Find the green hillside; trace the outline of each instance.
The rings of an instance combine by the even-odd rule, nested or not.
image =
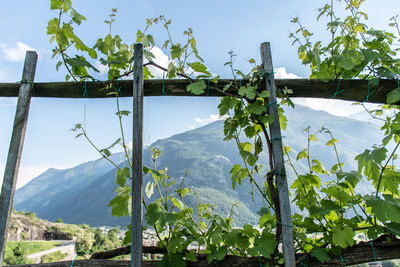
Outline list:
[[[260,200],[251,196],[251,187],[246,183],[232,191],[229,172],[233,164],[241,164],[241,159],[235,144],[223,141],[223,121],[218,121],[200,128],[175,135],[169,138],[157,141],[151,145],[163,151],[157,163],[157,168],[167,167],[169,175],[174,178],[178,179],[188,173],[185,181],[198,192],[201,200],[215,205],[215,210],[223,214],[228,214],[232,204],[238,202],[239,206],[234,212],[234,219],[238,224],[258,222],[256,212],[262,204]],[[105,225],[116,226],[126,226],[129,222],[129,218],[116,218],[111,216],[111,210],[107,205],[114,195],[114,168],[104,161],[100,161],[95,167],[92,176],[90,172],[94,162],[89,162],[67,170],[58,170],[50,169],[17,191],[15,199],[15,209],[20,210],[33,210],[40,217],[52,220],[62,218],[64,222],[79,224],[83,223],[95,226]],[[338,148],[341,159],[345,164],[343,169],[348,170],[356,169],[354,157],[372,144],[380,142],[381,136],[376,125],[341,117],[334,116],[322,111],[316,111],[299,105],[294,109],[288,109],[286,113],[289,120],[288,128],[284,133],[284,144],[292,147],[293,156],[305,148],[307,139],[303,129],[310,126],[312,131],[318,131],[322,125],[330,129],[339,141]],[[324,145],[330,138],[325,134],[317,135],[318,140],[311,148],[312,155],[321,159],[328,169],[335,161],[334,150]],[[144,150],[144,163],[149,165],[151,161],[149,152]],[[306,170],[306,162],[298,161],[295,165],[300,170]],[[113,156],[119,163],[123,164],[122,154],[117,154]],[[288,168],[288,177],[291,182],[294,178],[293,171]],[[369,192],[369,185],[365,184],[361,191]],[[261,157],[266,163],[267,157],[264,151]],[[193,198],[188,201],[195,204],[197,200]],[[145,185],[149,178],[145,177]]]

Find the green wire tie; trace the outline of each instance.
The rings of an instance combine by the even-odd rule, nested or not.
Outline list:
[[[345,91],[346,90],[340,90],[340,87],[341,79],[338,80],[338,85],[336,90],[334,94],[331,98],[334,98],[339,94]]]
[[[284,176],[286,176],[286,173],[282,173],[277,171],[272,171],[272,173]]]
[[[268,77],[266,76],[272,75],[275,73],[273,72],[267,72],[269,73],[265,73],[264,72],[263,77]]]
[[[304,266],[308,267],[308,265],[303,263],[303,262],[306,257],[306,255],[304,255],[300,260],[300,266]]]
[[[277,105],[278,104],[277,101],[273,101],[273,102],[267,104],[268,107],[273,105]]]
[[[368,92],[366,98],[367,99],[364,101],[368,102],[369,101],[369,97],[376,91],[374,89],[371,93],[370,90],[370,80],[368,80]]]
[[[242,87],[242,79],[241,80],[240,78],[239,83],[240,81],[239,88]]]
[[[162,96],[166,96],[165,87],[165,79],[164,75],[165,77],[165,72],[163,72],[163,83],[162,92]]]
[[[339,255],[342,263],[342,266],[346,266],[345,262],[348,260],[343,259],[342,255]]]
[[[76,255],[72,262],[70,267],[73,267],[75,259],[76,259],[77,255]]]
[[[375,250],[373,245],[373,241],[370,241],[370,242],[372,249],[374,257],[374,262],[376,262],[376,255]]]
[[[118,96],[122,97],[121,88],[121,86],[119,84],[119,80],[117,80],[117,86],[118,92]]]
[[[283,226],[290,227],[288,228],[293,228],[293,226],[288,224],[281,223],[277,222],[279,224]]]
[[[281,136],[277,137],[271,138],[271,140],[283,140],[281,139],[286,137],[284,136]]]
[[[260,267],[264,266],[262,265],[261,256],[259,254],[259,261]]]
[[[86,86],[86,79],[84,82],[84,90],[83,97],[86,97],[84,96],[88,97],[88,94]]]
[[[214,262],[215,266],[218,266],[218,263],[216,262],[218,262],[216,258]]]
[[[397,88],[400,88],[400,83],[398,78],[397,81]]]
[[[210,80],[208,79],[206,93],[206,95],[209,96],[209,88],[210,90],[209,86]]]

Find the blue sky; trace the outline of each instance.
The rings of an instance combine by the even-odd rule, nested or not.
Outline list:
[[[85,0],[78,1],[72,1],[76,9],[87,17],[88,21],[84,22],[77,32],[89,46],[93,45],[96,39],[105,35],[108,29],[104,22],[112,8],[118,8],[117,21],[114,27],[114,32],[120,34],[122,38],[128,42],[134,42],[137,29],[143,29],[146,18],[163,14],[172,20],[171,30],[177,41],[182,38],[182,32],[188,27],[192,27],[197,40],[199,52],[212,72],[229,78],[229,70],[222,65],[228,60],[227,52],[232,49],[237,55],[236,64],[239,69],[248,70],[247,59],[254,58],[259,61],[259,47],[261,42],[271,41],[274,66],[278,77],[298,76],[307,78],[308,70],[300,64],[297,55],[297,48],[291,46],[288,33],[297,29],[289,22],[292,17],[299,16],[305,25],[311,29],[319,39],[325,39],[329,37],[323,25],[315,22],[316,12],[326,1],[314,0],[263,1],[253,0],[246,2],[233,0],[229,1],[169,1]],[[82,122],[85,106],[87,127],[89,133],[100,147],[106,146],[118,137],[118,126],[114,116],[115,108],[115,101],[111,99],[94,100],[90,99],[71,100],[67,99],[43,99],[33,98],[20,170],[19,187],[49,167],[64,168],[99,157],[83,139],[74,139],[74,134],[69,131],[75,123]],[[53,45],[46,34],[47,21],[57,14],[49,9],[50,0],[16,0],[3,2],[0,11],[0,82],[16,82],[20,80],[25,50],[32,49],[39,51],[39,59],[36,75],[36,81],[63,81],[65,74],[64,69],[57,72],[55,68],[56,60],[51,58]],[[154,97],[145,99],[145,121],[144,136],[146,144],[186,130],[198,127],[216,119],[218,98],[196,98],[190,97],[180,98],[168,97]],[[0,98],[0,178],[4,169],[15,110],[16,98]],[[399,0],[368,0],[363,8],[369,15],[371,24],[378,28],[387,28],[388,18],[400,12]],[[349,104],[345,102],[301,100],[301,103],[339,115],[345,116],[357,112]],[[165,32],[157,25],[151,32],[160,47],[166,38]],[[127,109],[131,109],[131,99],[122,99],[123,104]],[[129,120],[126,125],[127,133],[131,130]]]

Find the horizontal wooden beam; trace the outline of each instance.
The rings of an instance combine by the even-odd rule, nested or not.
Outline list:
[[[397,80],[380,80],[379,86],[371,87],[368,91],[368,82],[365,80],[341,80],[339,85],[339,80],[325,82],[321,80],[299,79],[275,79],[276,85],[279,89],[287,88],[293,91],[292,97],[327,98],[346,100],[359,102],[386,103],[386,94],[399,86]],[[85,82],[58,82],[34,83],[34,88],[33,97],[73,98],[99,98],[114,97],[107,88],[108,82],[98,81],[93,82],[86,82],[86,94],[85,91]],[[185,79],[175,79],[162,81],[161,79],[144,80],[144,96],[193,96],[186,91],[186,87],[190,82]],[[20,83],[0,83],[0,97],[17,97]],[[132,97],[132,80],[120,80],[115,85],[120,87],[120,92],[123,97]],[[224,96],[219,92],[211,88],[216,84],[210,83],[210,88],[202,96],[207,96],[211,97]],[[226,84],[234,81],[227,79],[220,79],[217,86],[221,88]],[[163,95],[163,83],[165,93]],[[336,91],[340,92],[335,96]]]
[[[341,255],[336,255],[330,254],[330,260],[324,263],[319,262],[316,258],[314,258],[309,255],[296,255],[297,262],[296,266],[334,267],[354,265],[368,262],[381,261],[400,258],[400,240],[396,239],[389,242],[373,242],[372,246],[370,242],[363,242],[352,247],[349,247],[343,250]],[[187,261],[187,266],[198,267],[214,266],[225,267],[230,267],[234,266],[239,267],[255,267],[264,266],[267,261],[264,257],[242,257],[230,255],[226,256],[223,260],[209,264],[207,260],[207,254],[202,254],[197,256],[198,260],[197,262],[191,262]],[[72,266],[77,267],[128,267],[130,262],[131,261],[92,259],[88,260],[78,260],[73,263],[70,261],[51,263],[17,265],[13,267],[68,267]],[[142,261],[142,267],[157,267],[160,261]],[[162,252],[160,248],[156,251],[146,251],[149,252],[154,252],[158,253]],[[144,248],[144,252],[146,252],[145,247]]]

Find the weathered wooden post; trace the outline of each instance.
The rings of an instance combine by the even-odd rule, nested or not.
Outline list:
[[[133,137],[132,154],[133,158],[132,160],[133,164],[132,171],[132,204],[131,227],[132,231],[131,240],[131,267],[142,267],[142,208],[143,194],[142,190],[143,184],[142,159],[143,143],[142,135],[143,133],[143,97],[144,93],[143,86],[143,45],[137,42],[134,46],[134,66],[133,89]]]
[[[273,66],[269,41],[261,44],[261,55],[263,67],[267,74],[264,78],[266,89],[270,91],[270,96],[268,100],[269,112],[274,118],[274,120],[269,127],[273,153],[273,162],[276,173],[276,184],[280,206],[282,229],[282,242],[285,264],[286,267],[291,267],[296,266],[294,248],[292,223],[287,180],[285,169],[282,145],[282,140],[276,95],[276,87],[273,72]]]
[[[4,176],[0,198],[0,267],[2,267],[3,263],[7,237],[8,226],[11,214],[14,194],[16,185],[23,146],[27,124],[31,97],[31,91],[33,84],[35,74],[38,55],[35,51],[27,51],[26,54],[22,78],[17,105],[10,145],[5,169]]]

